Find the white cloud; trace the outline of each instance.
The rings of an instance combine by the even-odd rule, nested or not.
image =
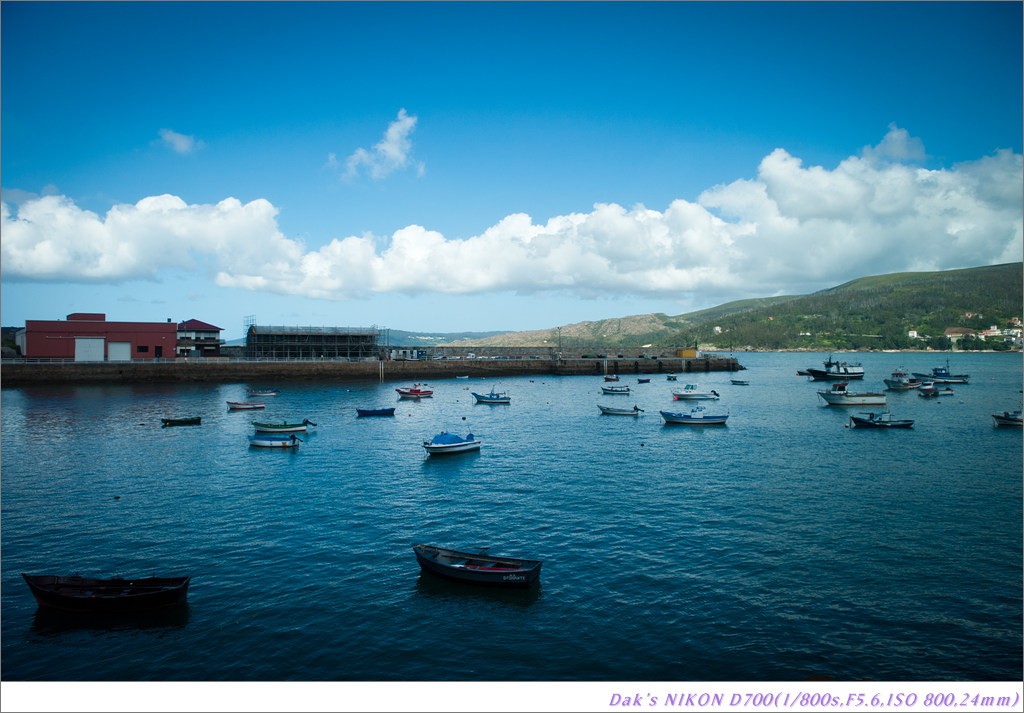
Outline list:
[[[159,134],[163,145],[180,154],[188,154],[201,147],[202,143],[193,136],[182,134],[169,129],[160,129]]]
[[[353,178],[363,171],[376,180],[384,178],[398,170],[406,168],[413,163],[418,175],[423,175],[425,168],[423,162],[411,162],[412,142],[410,137],[418,121],[418,117],[408,115],[404,108],[399,111],[397,118],[390,123],[382,139],[371,149],[359,148],[346,159],[346,178]],[[336,163],[335,157],[331,153],[328,164]]]
[[[692,292],[723,301],[748,296],[805,293],[867,275],[903,271],[935,270],[1020,261],[1024,242],[1020,188],[1024,179],[1021,155],[1006,150],[947,169],[931,170],[901,162],[863,155],[848,158],[832,169],[810,166],[780,148],[762,159],[756,178],[710,188],[695,201],[675,200],[664,211],[599,203],[589,212],[556,216],[541,224],[524,214],[510,214],[477,236],[455,240],[420,225],[408,225],[386,239],[371,235],[343,237],[312,250],[280,233],[276,208],[264,199],[244,204],[231,197],[215,205],[190,205],[172,195],[146,198],[133,205],[115,205],[104,217],[81,209],[65,196],[46,196],[23,202],[14,215],[6,202],[2,207],[2,266],[4,278],[112,282],[141,278],[160,279],[163,269],[204,270],[222,287],[340,300],[376,292],[471,294],[513,291],[523,293],[564,291],[586,296],[617,294],[675,299]]]

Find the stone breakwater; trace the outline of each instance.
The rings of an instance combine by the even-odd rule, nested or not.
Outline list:
[[[743,368],[734,357],[707,356],[696,358],[624,359],[579,358],[565,359],[500,359],[360,361],[326,360],[289,361],[227,360],[216,359],[121,362],[41,362],[6,360],[0,366],[0,387],[53,384],[215,382],[310,380],[337,381],[420,381],[461,376],[484,378],[506,376],[592,375],[615,374],[620,375],[725,371],[737,371]]]

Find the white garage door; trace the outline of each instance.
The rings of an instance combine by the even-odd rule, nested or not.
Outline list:
[[[105,340],[102,338],[97,338],[75,337],[75,361],[104,361],[104,344]]]
[[[110,342],[108,346],[108,361],[131,361],[131,342]]]

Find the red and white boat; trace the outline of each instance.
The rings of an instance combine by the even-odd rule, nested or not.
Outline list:
[[[395,390],[401,398],[417,398],[432,397],[433,391],[418,383],[410,387],[404,387],[396,388]]]

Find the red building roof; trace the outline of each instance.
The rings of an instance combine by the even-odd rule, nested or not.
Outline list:
[[[178,324],[178,330],[195,331],[222,331],[222,328],[195,319],[191,319]]]

